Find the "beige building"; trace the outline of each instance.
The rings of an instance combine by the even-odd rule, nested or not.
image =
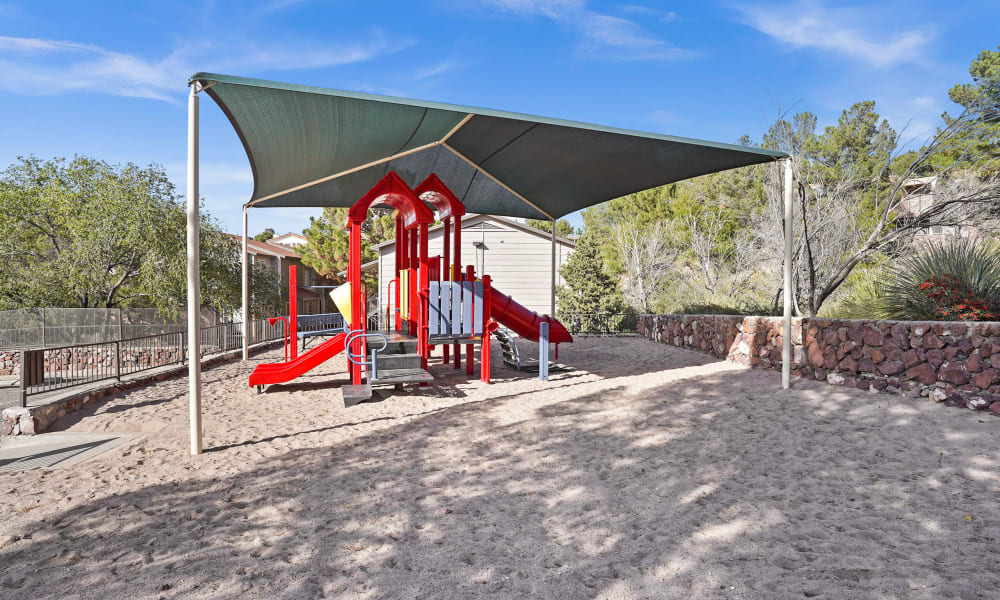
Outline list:
[[[263,243],[248,237],[247,248],[251,264],[263,263],[280,276],[281,281],[282,297],[287,304],[289,287],[288,270],[289,265],[297,265],[297,309],[299,314],[315,314],[323,312],[327,304],[321,290],[310,290],[308,286],[322,285],[326,282],[312,269],[303,264],[293,245],[284,243],[273,243],[277,239],[294,240],[299,235],[288,233]],[[237,235],[229,234],[239,243],[242,238]]]
[[[529,309],[545,315],[550,312],[551,292],[551,241],[550,234],[510,219],[487,215],[466,215],[462,221],[462,264],[475,266],[477,276],[484,273],[490,275],[492,283],[495,287]],[[366,270],[377,271],[379,286],[379,314],[383,319],[388,308],[386,291],[395,274],[395,241],[390,241],[375,246],[379,259],[363,266]],[[556,286],[563,285],[559,270],[572,252],[576,241],[556,236]],[[443,224],[429,228],[428,251],[431,257],[443,255]]]

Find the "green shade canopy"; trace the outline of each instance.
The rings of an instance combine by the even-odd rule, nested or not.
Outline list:
[[[469,212],[542,219],[555,218],[630,193],[713,172],[772,161],[787,156],[779,152],[486,109],[412,100],[199,72],[189,82],[200,84],[223,110],[242,141],[254,175],[254,190],[248,205],[264,207],[319,206],[350,207],[391,169],[413,188],[433,172],[457,195]]]

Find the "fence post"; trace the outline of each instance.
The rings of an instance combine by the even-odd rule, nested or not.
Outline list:
[[[123,332],[124,330],[122,309],[119,306],[118,310],[119,314],[119,340],[125,339]]]
[[[43,349],[46,345],[46,318],[45,309],[43,306],[42,311],[42,336],[41,340]]]
[[[120,341],[115,341],[115,358],[116,380],[120,382],[121,380],[121,352]]]
[[[27,351],[22,349],[20,352],[20,376],[19,380],[20,402],[20,408],[27,408]]]

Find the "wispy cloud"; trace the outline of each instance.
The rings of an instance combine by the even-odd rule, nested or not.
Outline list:
[[[924,26],[887,33],[883,25],[877,30],[870,23],[885,23],[883,20],[863,9],[828,6],[818,1],[802,5],[786,6],[741,5],[736,8],[743,22],[757,30],[793,48],[813,48],[838,54],[882,68],[894,66],[903,63],[914,63],[922,61],[924,48],[937,34],[932,26]]]
[[[677,15],[675,11],[661,10],[643,5],[627,4],[619,7],[620,12],[627,14],[638,15],[647,18],[655,18],[664,23],[669,23],[677,20]]]
[[[484,6],[526,16],[541,16],[552,20],[577,32],[583,39],[580,49],[587,54],[613,60],[675,60],[689,58],[698,54],[694,51],[676,47],[644,30],[640,25],[628,19],[597,12],[588,8],[586,0],[481,0]]]
[[[335,45],[312,41],[294,41],[264,45],[248,41],[217,42],[189,45],[178,48],[162,58],[151,58],[119,52],[81,42],[17,37],[0,37],[0,88],[12,92],[45,95],[73,92],[89,92],[178,102],[182,100],[184,83],[191,73],[201,70],[248,73],[276,70],[297,70],[323,68],[367,61],[380,56],[393,53],[413,44],[412,40],[389,39],[380,29],[374,29],[362,40],[354,43]]]
[[[466,63],[453,59],[448,59],[443,61],[418,70],[410,77],[412,80],[419,81],[436,77],[458,70],[466,66]]]

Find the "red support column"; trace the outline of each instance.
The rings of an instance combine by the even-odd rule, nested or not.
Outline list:
[[[297,323],[297,266],[293,264],[288,267],[289,287],[289,330],[291,346],[291,353],[290,351],[291,360],[297,358],[298,352]]]
[[[428,293],[429,283],[428,234],[428,227],[427,223],[420,223],[419,228],[419,258],[419,283],[418,326],[418,347],[420,351],[422,368],[426,369],[429,352],[428,345],[428,318],[429,304]]]
[[[490,383],[491,356],[490,353],[491,311],[490,296],[491,278],[487,275],[483,275],[483,330],[480,355],[481,369],[481,382]]]
[[[408,322],[409,333],[418,337],[417,326],[417,320],[413,313],[419,310],[419,292],[418,294],[419,280],[417,276],[419,265],[418,242],[418,230],[408,231],[409,245],[408,257],[409,259],[409,268],[412,269],[410,280],[410,318]]]
[[[473,374],[475,344],[465,344],[466,352],[466,372],[469,376]],[[474,268],[471,264],[466,267],[466,281],[475,282]]]
[[[452,270],[450,264],[450,233],[451,217],[444,218],[443,245],[443,260],[442,262],[443,268],[441,280],[450,282],[452,279]],[[450,361],[449,351],[450,347],[445,343],[442,348],[443,355],[442,360],[443,364],[448,364]]]
[[[362,304],[361,283],[361,223],[357,222],[350,223],[348,280],[350,284],[351,302],[351,330],[357,330],[362,329],[364,308]],[[361,366],[351,363],[351,377],[353,385],[361,385]],[[361,354],[358,350],[362,347],[361,339],[353,344],[355,356]]]
[[[452,273],[454,281],[462,281],[461,258],[461,240],[462,220],[462,216],[455,216],[454,234],[453,269]],[[454,356],[454,369],[461,369],[461,360],[460,345],[456,343],[453,348]]]
[[[397,209],[395,219],[395,255],[394,259],[395,265],[394,269],[396,282],[395,291],[395,314],[391,323],[386,324],[387,328],[394,327],[395,330],[401,330],[401,320],[399,306],[401,297],[400,286],[400,272],[403,267],[403,258],[406,244],[405,239],[405,231],[402,225],[402,219]]]

